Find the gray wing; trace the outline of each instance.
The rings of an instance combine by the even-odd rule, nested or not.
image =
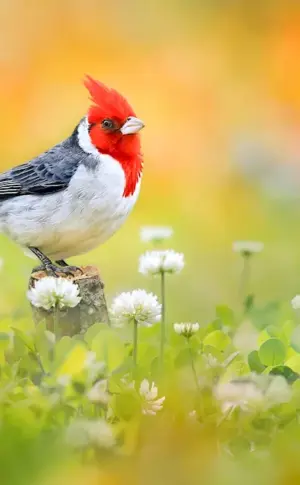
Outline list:
[[[31,194],[36,195],[41,195],[60,191],[67,188],[72,177],[76,171],[84,155],[84,153],[76,143],[70,138],[30,161],[14,168],[0,175],[0,200],[8,199],[12,197]]]

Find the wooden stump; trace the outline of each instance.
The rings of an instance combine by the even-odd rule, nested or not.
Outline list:
[[[58,319],[59,331],[61,336],[66,335],[71,336],[84,333],[90,326],[97,322],[109,324],[109,319],[106,301],[104,291],[104,285],[101,279],[97,268],[92,266],[81,267],[83,274],[79,271],[73,276],[60,275],[77,284],[79,288],[81,300],[79,304],[74,308],[69,308],[62,310],[45,310],[31,305],[34,322],[37,324],[44,320],[49,331],[54,332],[54,318]],[[35,286],[36,281],[48,276],[44,270],[37,272],[32,272],[29,282],[29,289]]]

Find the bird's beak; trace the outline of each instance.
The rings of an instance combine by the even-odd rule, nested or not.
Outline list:
[[[120,130],[123,135],[134,134],[138,132],[145,126],[143,122],[139,119],[135,117],[131,116],[133,117],[129,117],[125,123],[123,125]]]

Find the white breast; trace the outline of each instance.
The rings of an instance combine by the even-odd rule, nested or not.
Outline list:
[[[82,165],[77,171],[64,195],[64,200],[60,209],[53,215],[51,225],[56,228],[56,243],[50,246],[46,244],[45,252],[55,259],[62,259],[86,252],[103,243],[117,231],[127,218],[137,199],[140,188],[140,180],[134,193],[131,197],[124,197],[125,177],[123,169],[118,162],[108,155],[101,155],[101,162],[95,170],[89,169]]]
[[[42,197],[30,196],[22,196],[23,201],[20,205],[20,198],[13,199],[2,204],[1,209],[6,215],[3,230],[22,246],[34,246],[38,248],[53,260],[64,259],[84,253],[103,243],[117,231],[124,222],[135,204],[140,190],[140,179],[133,195],[128,197],[124,197],[125,177],[124,172],[120,164],[110,156],[97,154],[101,159],[100,163],[96,163],[94,169],[81,165],[73,177],[67,190],[54,194],[50,194]]]

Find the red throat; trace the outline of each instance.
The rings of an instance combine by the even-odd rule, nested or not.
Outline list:
[[[136,190],[137,184],[141,176],[142,172],[142,159],[140,155],[129,161],[124,159],[125,160],[118,160],[122,167],[124,171],[125,177],[125,186],[123,194],[124,197],[128,197],[134,194],[135,190]]]
[[[125,176],[125,186],[123,196],[126,197],[133,195],[142,172],[143,164],[140,148],[140,140],[139,135],[122,135],[118,133],[111,135],[106,135],[97,124],[91,128],[90,133],[91,142],[101,154],[105,154],[109,155],[117,161],[118,161],[123,169]]]

